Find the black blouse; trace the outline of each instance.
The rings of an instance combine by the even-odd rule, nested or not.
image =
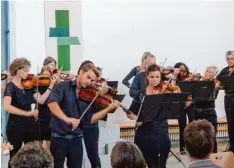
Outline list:
[[[228,76],[230,74],[229,67],[224,67],[226,68],[223,68],[217,77],[218,80],[219,76]],[[234,92],[229,90],[225,90],[225,94],[234,94]],[[230,76],[234,76],[233,72]]]
[[[51,112],[48,107],[47,103],[42,104],[44,105],[39,104],[38,106],[39,114],[39,120],[43,122],[50,122],[51,114]],[[48,87],[49,86],[39,86],[38,90],[41,95],[45,93],[47,91]]]
[[[33,94],[35,93],[33,89],[22,89],[16,86],[13,82],[8,82],[10,83],[7,83],[4,94],[4,97],[7,96],[11,97],[11,105],[22,110],[29,111],[33,110],[31,108],[31,106],[34,102],[35,104],[35,98],[34,100]],[[28,117],[12,114],[10,112],[9,117],[8,124],[10,123],[14,125],[24,125],[27,120]]]

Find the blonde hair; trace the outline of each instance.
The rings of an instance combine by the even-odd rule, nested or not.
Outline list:
[[[13,60],[9,67],[9,71],[11,76],[15,76],[17,74],[18,70],[24,69],[26,68],[30,68],[31,66],[31,64],[29,60],[23,57],[19,58],[17,58]]]

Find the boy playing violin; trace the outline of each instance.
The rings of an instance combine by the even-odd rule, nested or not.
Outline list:
[[[81,126],[82,128],[82,123],[79,118],[82,114],[79,93],[81,89],[95,84],[96,81],[99,76],[99,73],[96,67],[92,64],[88,64],[81,67],[81,68],[75,81],[66,81],[58,83],[55,87],[53,91],[48,100],[48,106],[52,113],[51,120],[51,152],[54,158],[54,162],[55,168],[64,168],[64,162],[67,157],[67,168],[81,168],[82,164],[83,156],[82,137],[82,133]],[[90,123],[94,123],[103,118],[107,115],[107,113],[115,109],[119,106],[119,102],[115,100],[104,109],[91,115],[90,115],[88,119]]]

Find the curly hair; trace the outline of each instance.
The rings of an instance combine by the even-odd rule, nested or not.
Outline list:
[[[49,153],[45,151],[40,143],[34,142],[30,142],[21,148],[21,150],[11,159],[10,164],[11,168],[52,168],[53,166],[53,161],[52,157]]]
[[[21,57],[22,58],[17,58],[13,60],[9,67],[9,71],[11,76],[15,76],[17,73],[17,71],[25,68],[30,68],[31,66],[31,64],[29,60],[25,58]]]

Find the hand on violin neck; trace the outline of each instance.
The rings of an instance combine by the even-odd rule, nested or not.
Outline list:
[[[107,87],[103,87],[101,91],[100,95],[104,95],[108,92],[108,88]]]
[[[52,88],[59,80],[61,78],[57,75],[54,75],[52,76],[51,77],[51,84],[50,84]]]
[[[116,100],[112,100],[112,101],[108,106],[107,108],[111,111],[112,110],[114,110],[119,107],[120,103],[120,102]]]

